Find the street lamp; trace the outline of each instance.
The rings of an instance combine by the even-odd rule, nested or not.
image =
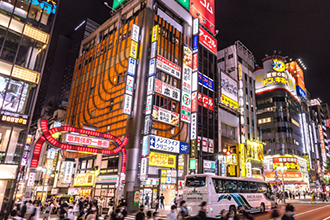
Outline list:
[[[284,171],[288,170],[287,169],[287,167],[285,166],[279,166],[275,169],[277,169],[277,171],[281,171],[282,175],[282,179],[283,193],[283,201],[285,204],[285,194],[284,179]]]

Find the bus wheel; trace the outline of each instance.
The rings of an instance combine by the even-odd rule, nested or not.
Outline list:
[[[265,205],[262,203],[260,207],[260,213],[264,213],[265,211]]]
[[[229,212],[234,211],[232,212],[236,213],[236,207],[234,206],[230,206],[229,208]]]

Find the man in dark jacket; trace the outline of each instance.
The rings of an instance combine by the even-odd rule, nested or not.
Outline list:
[[[25,201],[20,213],[20,217],[24,218],[27,210],[27,204],[26,206],[27,202],[28,201]]]
[[[201,206],[201,210],[199,211],[198,216],[202,219],[207,219],[206,214],[207,208],[207,204],[205,201],[201,203],[200,206]]]
[[[144,206],[142,205],[140,208],[140,210],[136,215],[135,219],[138,220],[145,220]]]

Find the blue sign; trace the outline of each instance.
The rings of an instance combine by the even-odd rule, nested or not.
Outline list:
[[[136,64],[136,60],[132,58],[129,58],[129,62],[127,70],[128,75],[133,76],[134,78],[135,74]]]
[[[143,139],[143,146],[142,153],[142,157],[147,157],[149,154],[149,138],[148,136],[144,136]]]
[[[180,147],[179,151],[180,149],[180,154],[189,154],[189,144],[184,142],[180,142]]]
[[[44,10],[47,14],[51,14],[51,13],[55,14],[56,10],[56,5],[53,6],[53,5],[45,1],[38,2],[40,1],[37,0],[25,0],[31,3],[33,5],[39,5],[40,8]]]
[[[201,85],[203,85],[203,76],[199,71],[198,73],[198,83]]]
[[[221,163],[220,166],[221,171],[221,175],[224,175],[225,173],[225,164],[223,163]]]
[[[307,97],[306,94],[302,88],[298,85],[296,85],[296,88],[298,96],[302,97],[305,101],[307,101]]]
[[[214,87],[213,86],[213,80],[209,78],[208,81],[208,88],[213,91]]]
[[[156,59],[155,58],[151,60],[150,59],[149,72],[149,76],[151,76],[155,75],[156,69]]]
[[[198,46],[199,40],[198,39],[198,35],[197,35],[193,37],[193,53],[197,52],[198,50]]]
[[[203,86],[207,88],[208,88],[208,77],[204,75],[203,76]]]

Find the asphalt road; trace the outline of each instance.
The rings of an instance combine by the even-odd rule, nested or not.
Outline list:
[[[329,202],[324,204],[291,204],[295,206],[295,211],[294,219],[297,220],[330,220],[330,206]],[[261,214],[254,214],[254,216],[255,220],[269,220],[272,213],[268,212]],[[280,211],[281,215],[282,216],[285,210],[285,206],[281,206],[277,209]]]

